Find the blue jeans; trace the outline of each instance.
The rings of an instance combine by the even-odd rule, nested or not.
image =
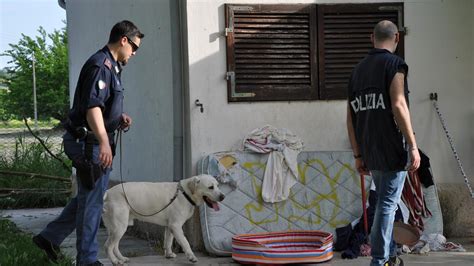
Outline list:
[[[389,256],[396,256],[396,246],[393,241],[393,226],[395,214],[398,204],[400,200],[407,172],[405,171],[394,171],[390,172],[376,171],[371,171],[371,174],[376,187],[377,201],[373,225],[371,229],[370,239],[371,241],[371,253],[372,257],[371,266],[376,266],[383,265],[389,258]]]
[[[77,252],[76,261],[77,265],[93,263],[98,260],[97,257],[98,251],[97,234],[99,227],[101,218],[104,192],[107,191],[110,168],[108,168],[102,177],[97,180],[93,190],[86,189],[81,183],[79,178],[77,178],[78,188],[78,193],[65,207],[61,213],[56,219],[49,223],[46,227],[40,234],[49,241],[58,246],[76,229],[76,246]],[[63,136],[64,148],[65,152],[69,158],[73,158],[84,152],[86,142],[82,141],[77,142],[68,132]],[[93,162],[98,162],[99,149],[98,145],[93,145]]]

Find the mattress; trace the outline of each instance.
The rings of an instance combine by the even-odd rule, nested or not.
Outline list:
[[[232,256],[232,237],[236,235],[288,231],[315,230],[327,232],[335,236],[335,229],[344,226],[360,217],[362,212],[360,177],[353,168],[354,163],[351,151],[341,151],[301,152],[298,157],[298,165],[299,177],[296,184],[291,188],[289,199],[276,203],[268,203],[263,201],[261,195],[262,180],[268,155],[240,151],[236,152],[221,152],[207,155],[198,163],[198,173],[216,176],[221,183],[220,188],[226,196],[225,200],[220,203],[220,211],[215,211],[205,206],[200,207],[201,225],[205,247],[209,253],[220,256]],[[371,180],[367,175],[365,182],[365,190],[368,191]]]

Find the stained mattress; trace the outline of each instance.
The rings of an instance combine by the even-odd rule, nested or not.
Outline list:
[[[301,152],[298,157],[299,180],[292,188],[288,200],[276,203],[268,203],[263,201],[261,196],[262,180],[268,155],[241,151],[237,152],[223,152],[211,154],[203,158],[198,165],[198,173],[216,175],[221,183],[220,188],[226,196],[225,200],[220,203],[220,211],[217,212],[204,206],[200,207],[201,225],[205,247],[209,253],[222,256],[232,256],[232,239],[234,235],[289,231],[314,230],[322,231],[335,235],[335,229],[344,226],[360,217],[362,212],[360,177],[353,168],[354,163],[351,151]],[[367,192],[371,182],[370,177],[366,177],[365,188]]]

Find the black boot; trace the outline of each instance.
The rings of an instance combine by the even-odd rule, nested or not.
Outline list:
[[[49,260],[56,263],[59,257],[60,251],[60,250],[59,246],[55,245],[45,238],[39,234],[32,238],[33,243],[37,245],[40,249],[44,250]]]

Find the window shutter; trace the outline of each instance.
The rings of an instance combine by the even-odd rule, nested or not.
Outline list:
[[[228,102],[249,101],[286,100],[302,100],[317,99],[317,79],[316,14],[315,5],[226,5],[227,72],[228,88]]]
[[[368,51],[373,47],[370,38],[374,25],[382,20],[389,20],[395,23],[401,31],[397,54],[402,57],[404,52],[403,29],[403,4],[399,3],[385,3],[381,4],[347,4],[325,5],[318,5],[319,80],[319,98],[323,100],[347,99],[347,85],[352,70],[357,63],[366,56]]]

